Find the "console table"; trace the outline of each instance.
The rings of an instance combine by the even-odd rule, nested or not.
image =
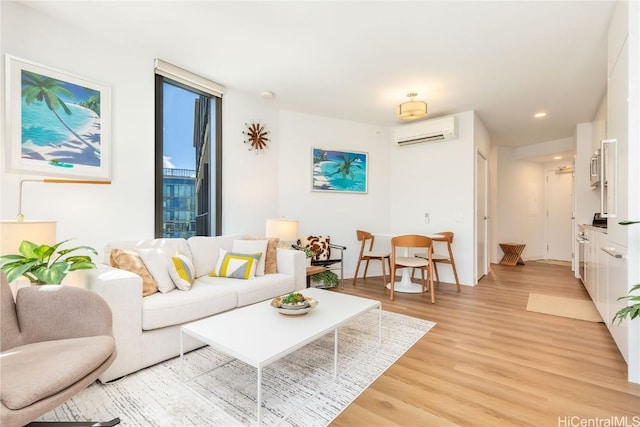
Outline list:
[[[500,246],[504,253],[504,255],[500,263],[507,265],[514,266],[518,264],[524,265],[525,264],[521,256],[526,244],[516,243],[499,243]]]

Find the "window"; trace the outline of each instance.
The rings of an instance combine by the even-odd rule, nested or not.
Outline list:
[[[218,84],[156,59],[155,108],[155,141],[155,237],[190,237],[196,235],[221,235],[221,103],[222,89]]]

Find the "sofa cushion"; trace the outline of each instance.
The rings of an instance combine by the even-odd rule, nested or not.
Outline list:
[[[219,249],[219,255],[217,264],[215,270],[210,273],[210,276],[224,277],[238,279],[250,279],[254,278],[257,265],[262,254],[261,252],[251,253],[243,253],[229,252],[223,249]]]
[[[137,251],[149,271],[152,275],[157,284],[158,288],[161,293],[166,293],[176,288],[176,287],[169,273],[170,255],[162,248],[140,248]]]
[[[220,247],[230,252],[233,245],[233,241],[239,236],[218,236],[214,237],[200,236],[195,236],[188,239],[187,243],[190,249],[191,259],[194,265],[196,278],[208,275],[216,266],[218,259]]]
[[[195,270],[192,261],[187,256],[180,252],[171,257],[171,261],[169,267],[169,273],[172,280],[176,287],[181,290],[186,291],[190,289],[195,278]]]
[[[206,278],[196,279],[188,292],[183,292],[176,289],[165,294],[157,293],[142,299],[142,330],[151,330],[184,323],[192,321],[235,308],[237,304],[237,294],[231,287],[217,286],[218,281],[237,283],[238,281],[222,278],[211,278],[206,276],[207,282],[202,281]]]
[[[146,267],[139,254],[132,250],[116,249],[111,250],[110,257],[110,263],[113,267],[129,271],[138,275],[142,278],[143,285],[143,289],[142,293],[143,297],[150,295],[158,291],[158,287],[153,277]]]
[[[265,239],[261,240],[255,240],[237,239],[233,241],[232,252],[239,253],[256,253],[260,252],[261,255],[258,261],[255,273],[256,276],[261,276],[265,274],[265,263],[268,244],[268,240]]]
[[[19,410],[48,397],[54,395],[85,377],[102,365],[111,355],[115,350],[115,340],[110,336],[87,337],[40,342],[12,348],[1,354],[2,368],[0,375],[1,388],[0,397],[3,405],[12,410]]]
[[[279,238],[264,238],[260,237],[244,236],[243,239],[248,240],[268,240],[267,250],[265,257],[265,274],[272,274],[277,273],[277,257],[276,255],[277,251],[277,247],[279,243]]]
[[[283,274],[271,274],[257,277],[253,280],[248,281],[244,281],[234,286],[237,293],[238,307],[245,306],[269,299],[295,291],[295,277]]]

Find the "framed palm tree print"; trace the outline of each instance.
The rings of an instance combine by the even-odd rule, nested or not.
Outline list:
[[[57,70],[12,56],[5,55],[7,87],[6,96],[7,118],[7,171],[12,172],[102,180],[110,180],[111,145],[110,136],[111,103],[109,87]]]
[[[331,150],[319,148],[312,148],[312,191],[355,193],[367,193],[368,175],[368,154],[363,152],[345,151]]]

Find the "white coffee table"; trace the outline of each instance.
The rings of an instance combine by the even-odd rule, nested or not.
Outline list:
[[[381,339],[381,302],[373,300],[310,287],[299,292],[318,301],[318,305],[306,315],[290,316],[281,314],[270,305],[270,300],[241,308],[187,324],[181,327],[180,344],[180,363],[184,364],[183,338],[185,334],[195,338],[207,344],[216,350],[257,368],[257,420],[260,425],[261,419],[262,393],[261,389],[263,368],[290,353],[308,344],[330,332],[334,331],[334,379],[337,375],[338,341],[338,328],[347,322],[373,309],[379,309],[378,336],[378,346]]]

